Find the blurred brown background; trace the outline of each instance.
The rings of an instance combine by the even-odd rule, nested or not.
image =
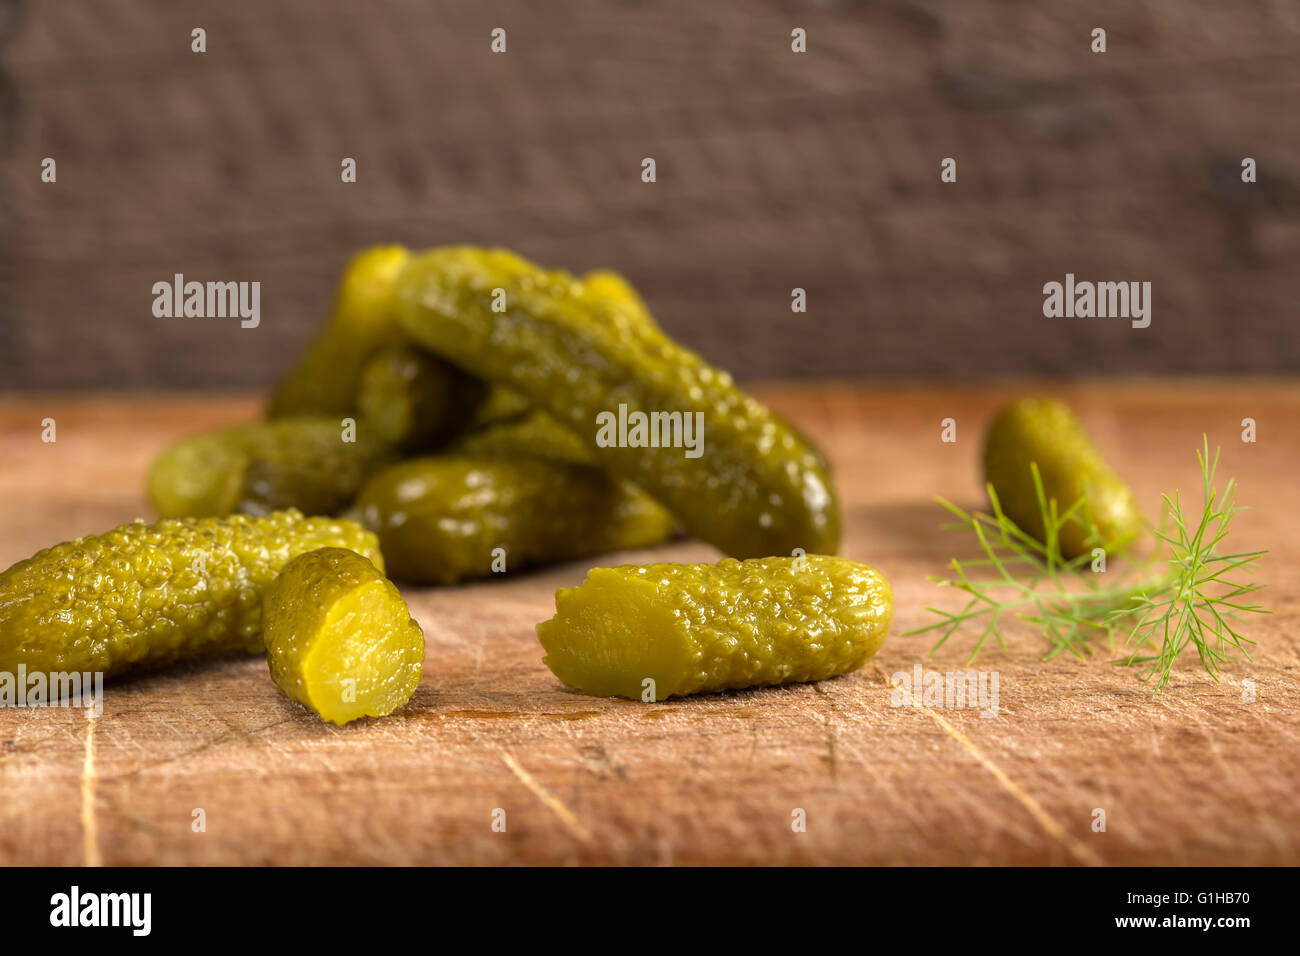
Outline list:
[[[1179,0],[779,2],[461,2],[302,0],[240,3],[107,0],[21,4],[0,0],[0,128],[5,187],[0,214],[0,388],[247,386],[270,383],[326,314],[335,279],[351,252],[371,242],[501,244],[574,272],[605,265],[628,273],[671,333],[744,377],[906,377],[1295,371],[1300,365],[1300,296],[1293,273],[1300,247],[1300,5],[1292,0]],[[1152,281],[1153,323],[1143,331],[1122,320],[1044,319],[1041,286],[1069,272],[1083,279]],[[179,271],[188,279],[262,282],[262,327],[244,331],[235,319],[154,319],[151,286]],[[1240,183],[1241,157],[1259,161],[1259,183]],[[939,162],[958,159],[958,183],[940,184]],[[340,160],[357,158],[358,183],[340,183]],[[807,289],[808,314],[790,312],[790,289]],[[1090,31],[1108,29],[1108,53],[1090,53]],[[507,29],[508,53],[489,51],[491,28]],[[808,53],[790,52],[791,28],[807,29]],[[57,159],[58,183],[40,183],[44,156]],[[190,52],[192,28],[207,29],[207,53]],[[644,156],[656,158],[658,182],[640,182]]]

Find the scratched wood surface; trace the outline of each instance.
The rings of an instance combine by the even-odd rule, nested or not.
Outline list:
[[[66,710],[0,710],[0,863],[108,864],[525,863],[796,863],[1295,864],[1300,862],[1300,657],[1297,653],[1300,500],[1295,493],[1300,386],[1277,383],[1187,382],[1060,387],[1149,506],[1161,490],[1196,486],[1195,448],[1203,432],[1224,447],[1224,469],[1240,479],[1242,501],[1258,508],[1240,517],[1240,545],[1274,549],[1263,570],[1274,616],[1252,625],[1257,660],[1233,665],[1217,686],[1188,663],[1163,697],[1152,698],[1130,673],[1103,662],[1041,661],[1031,635],[981,658],[978,667],[999,673],[1000,714],[989,720],[970,710],[891,706],[890,677],[922,660],[928,641],[897,636],[925,619],[921,607],[938,597],[924,578],[967,547],[940,524],[933,494],[976,503],[978,438],[994,405],[1019,389],[773,387],[761,394],[823,442],[832,455],[848,521],[844,553],[877,565],[893,583],[898,605],[895,634],[865,670],[818,685],[735,693],[654,705],[589,698],[564,689],[542,665],[532,626],[553,611],[553,589],[582,580],[580,564],[465,588],[406,592],[429,640],[424,680],[410,706],[391,718],[334,729],[280,696],[259,659],[218,662],[109,686],[101,719]],[[182,432],[252,415],[256,402],[248,399],[107,399],[0,399],[0,566],[51,543],[144,515],[140,476],[152,454]],[[711,559],[709,547],[683,543],[621,559]],[[949,415],[958,421],[958,443],[940,444],[938,422]],[[1239,421],[1258,421],[1258,444],[1240,442]],[[57,444],[38,440],[44,417],[58,420]],[[926,665],[950,671],[963,663],[955,650]],[[807,811],[807,832],[792,832],[794,809]],[[1104,834],[1090,829],[1096,807],[1108,815]],[[506,811],[506,832],[490,828],[497,807]],[[1244,680],[1255,681],[1255,700],[1244,700]],[[207,830],[191,829],[201,807]]]

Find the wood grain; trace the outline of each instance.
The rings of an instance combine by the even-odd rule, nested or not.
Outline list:
[[[1273,549],[1262,571],[1273,616],[1250,624],[1257,659],[1233,664],[1217,686],[1188,661],[1164,696],[1152,697],[1129,672],[1101,661],[1039,660],[1040,647],[1029,634],[983,656],[976,666],[999,673],[1001,713],[990,720],[971,710],[891,705],[891,676],[923,661],[929,642],[898,635],[924,621],[923,605],[944,599],[925,579],[966,548],[962,540],[942,531],[933,494],[975,504],[980,430],[997,403],[1029,386],[771,387],[760,394],[826,444],[848,516],[844,552],[878,566],[894,584],[898,607],[895,632],[878,658],[856,674],[813,685],[717,695],[655,705],[589,698],[562,688],[542,664],[533,626],[553,612],[553,591],[585,576],[579,564],[463,588],[406,592],[429,640],[424,681],[409,707],[390,718],[334,729],[280,696],[260,659],[219,662],[109,685],[101,719],[66,710],[0,710],[0,863],[218,864],[421,863],[734,863],[1295,864],[1300,862],[1300,656],[1297,652],[1300,502],[1294,492],[1300,388],[1293,383],[1195,382],[1051,387],[1071,402],[1152,511],[1159,491],[1196,486],[1195,448],[1205,432],[1241,485],[1240,545]],[[0,567],[49,544],[142,515],[141,476],[152,454],[180,433],[254,415],[257,402],[246,397],[73,399],[50,396],[0,401]],[[689,542],[601,561],[714,559],[709,547]],[[925,665],[955,671],[964,660],[954,647]],[[1241,443],[1239,422],[1248,415],[1259,422],[1258,444]],[[939,442],[939,421],[950,416],[958,421],[958,443]],[[57,444],[38,438],[45,416],[58,420]],[[796,807],[807,813],[807,833],[791,831]],[[1090,829],[1096,807],[1107,812],[1106,832]],[[506,833],[490,828],[496,807],[506,811]],[[207,815],[204,833],[190,828],[198,808]],[[1256,700],[1244,700],[1245,680],[1255,681]]]

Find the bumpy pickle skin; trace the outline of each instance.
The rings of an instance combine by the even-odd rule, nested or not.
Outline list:
[[[267,590],[263,602],[264,637],[271,676],[285,695],[309,708],[326,721],[341,725],[363,717],[384,717],[409,701],[420,683],[425,652],[424,634],[395,586],[368,559],[350,550],[326,548],[300,555],[288,563]]]
[[[620,308],[634,321],[639,322],[644,327],[643,335],[655,334],[662,340],[665,336],[641,295],[627,278],[619,273],[609,270],[594,270],[583,275],[581,279],[585,296],[603,299],[605,305]],[[769,412],[774,420],[787,429],[814,455],[818,466],[829,476],[831,467],[829,460],[822,449],[802,430],[781,416]]]
[[[369,359],[359,378],[356,408],[381,438],[410,450],[432,450],[454,430],[451,426],[468,421],[472,430],[524,419],[533,420],[544,414],[533,409],[524,397],[506,388],[492,387],[429,354],[406,344],[383,347]],[[583,276],[584,293],[618,305],[652,328],[658,329],[643,300],[624,276],[608,270],[596,270]]]
[[[1037,464],[1047,501],[1055,500],[1061,513],[1083,498],[1100,540],[1090,540],[1087,520],[1069,521],[1061,531],[1058,545],[1067,560],[1089,552],[1092,548],[1105,545],[1122,552],[1143,530],[1144,522],[1132,489],[1111,469],[1073,412],[1061,401],[1027,398],[1011,403],[994,418],[986,438],[984,461],[985,480],[991,484],[1006,515],[1028,534],[1042,541],[1045,531],[1030,464]]]
[[[357,412],[366,427],[379,441],[406,451],[428,451],[444,443],[462,429],[486,402],[489,390],[485,384],[436,357],[406,344],[382,348],[368,360],[360,375],[356,399]]]
[[[619,550],[649,547],[664,541],[674,530],[671,516],[644,493],[598,469],[538,459],[446,456],[409,460],[380,473],[365,487],[352,514],[378,536],[391,576],[411,583],[449,585],[498,573],[503,559],[506,572]]]
[[[146,479],[149,498],[160,517],[217,517],[237,513],[258,515],[293,508],[315,515],[337,515],[353,500],[366,479],[392,457],[389,445],[374,438],[364,423],[343,424],[344,420],[313,416],[280,419],[235,426],[182,439],[157,456]]]
[[[280,571],[295,556],[324,547],[349,548],[383,567],[376,537],[351,521],[311,518],[291,510],[262,517],[165,520],[151,526],[138,522],[46,549],[0,573],[0,670],[14,671],[21,664],[30,672],[103,672],[107,677],[180,660],[263,651],[261,623],[263,593]]]
[[[343,416],[351,413],[359,377],[365,362],[380,347],[400,343],[403,337],[395,327],[391,305],[391,297],[395,280],[410,258],[410,252],[399,246],[377,246],[362,251],[350,261],[339,284],[331,317],[294,366],[277,385],[268,408],[268,416],[274,418],[307,415]]]
[[[582,275],[583,295],[605,300],[605,305],[619,307],[634,321],[641,323],[646,330],[663,338],[664,334],[640,294],[628,279],[619,273],[609,270],[595,270]],[[773,419],[792,432],[798,441],[802,442],[815,457],[819,467],[830,475],[830,462],[821,448],[799,428],[775,413],[770,413]]]
[[[584,293],[620,307],[632,318],[657,331],[658,327],[642,299],[628,280],[620,274],[607,270],[596,270],[583,275]],[[486,398],[479,403],[471,419],[471,425],[474,429],[526,419],[530,430],[536,430],[534,423],[537,417],[547,414],[537,410],[521,395],[509,389],[496,386],[490,388]],[[581,459],[588,462],[591,456],[584,454]]]
[[[868,566],[843,558],[809,555],[796,558],[727,559],[715,565],[663,564],[592,569],[582,585],[557,591],[555,616],[536,627],[548,667],[562,683],[591,695],[656,700],[724,690],[820,680],[855,670],[878,651],[887,637],[893,614],[892,592],[884,578]]]
[[[839,541],[839,510],[827,470],[807,442],[734,384],[729,375],[677,345],[633,309],[586,291],[581,281],[565,273],[544,270],[506,251],[453,247],[416,256],[398,278],[394,299],[400,324],[415,341],[494,384],[511,389],[560,420],[586,442],[599,466],[636,483],[680,518],[689,532],[737,558],[789,553],[798,547],[809,553],[834,553]],[[700,457],[687,457],[682,447],[601,447],[597,415],[617,412],[622,404],[631,412],[703,415],[703,448]],[[492,311],[493,289],[506,289],[506,312]]]

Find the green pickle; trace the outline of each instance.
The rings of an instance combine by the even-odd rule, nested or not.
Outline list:
[[[412,256],[402,246],[378,246],[362,251],[349,263],[341,280],[330,320],[274,390],[267,412],[269,418],[358,415],[371,418],[378,436],[406,449],[430,449],[465,420],[479,425],[512,418],[527,410],[527,400],[504,389],[491,389],[445,362],[414,349],[396,324],[391,297],[396,278]]]
[[[595,270],[582,275],[584,295],[605,300],[605,304],[617,304],[634,320],[643,326],[643,335],[649,330],[658,336],[660,340],[667,340],[645,302],[632,284],[621,274],[608,270]],[[774,421],[790,431],[815,457],[818,466],[830,475],[830,464],[822,449],[811,440],[802,430],[785,419],[769,411]]]
[[[534,458],[469,457],[449,456],[413,459],[381,472],[363,490],[352,513],[378,536],[392,577],[420,584],[451,584],[500,572],[575,559],[611,551],[655,546],[673,532],[673,520],[666,510],[636,488],[596,468]]]
[[[629,281],[619,274],[608,270],[597,270],[583,275],[584,293],[608,303],[615,303],[649,328],[658,329],[644,302]],[[497,386],[489,388],[487,395],[477,405],[470,420],[474,428],[514,421],[523,418],[535,419],[546,414],[535,410],[523,396],[509,389]],[[590,455],[583,454],[582,460],[590,462]],[[541,430],[530,422],[529,430]]]
[[[642,299],[625,277],[609,270],[597,270],[583,275],[584,294],[619,305],[638,321],[653,329],[659,329]],[[546,414],[536,411],[523,396],[509,389],[498,386],[491,388],[486,398],[476,408],[470,424],[476,427],[498,424],[524,418],[535,419]],[[529,430],[549,430],[550,426],[537,426],[530,421]],[[582,461],[590,461],[590,455],[583,454]],[[568,452],[573,450],[570,442]]]
[[[640,322],[648,329],[662,336],[662,332],[645,302],[630,281],[616,271],[600,269],[589,272],[581,277],[584,295],[591,298],[604,300],[608,303],[620,304],[635,320]]]
[[[406,450],[430,450],[442,444],[463,428],[486,402],[489,390],[485,384],[436,357],[406,344],[382,348],[368,360],[360,375],[356,398],[357,415],[379,441]]]
[[[731,689],[821,680],[857,669],[883,646],[892,621],[893,601],[888,582],[872,568],[844,558],[811,555],[789,558],[727,559],[715,565],[663,564],[592,569],[582,585],[557,591],[555,617],[536,626],[547,666],[563,684],[592,695],[651,700]]]
[[[475,411],[470,424],[477,427],[513,420],[527,414],[531,409],[530,403],[520,395],[507,389],[498,387],[490,387],[486,398]]]
[[[636,321],[663,338],[663,334],[645,302],[632,284],[621,274],[608,270],[595,270],[582,275],[582,281],[585,295],[604,299],[608,303],[618,304]],[[811,440],[801,429],[774,413],[770,413],[773,419],[792,432],[814,455],[818,466],[830,474],[830,464],[822,449]]]
[[[544,270],[504,250],[451,247],[415,257],[398,278],[394,295],[399,323],[416,342],[495,385],[511,389],[554,416],[581,437],[602,467],[637,484],[680,518],[689,532],[735,557],[835,552],[839,541],[839,510],[827,470],[810,444],[733,384],[731,377],[667,338],[641,311],[622,300],[588,291],[581,281],[567,273]],[[703,449],[699,457],[688,457],[684,447],[636,447],[633,441],[601,446],[597,417],[622,411],[648,416],[659,413],[676,416],[679,425],[703,420]],[[506,311],[493,312],[494,289],[506,290]]]
[[[1042,542],[1046,532],[1030,464],[1037,464],[1046,500],[1054,501],[1062,513],[1083,499],[1086,507],[1060,530],[1059,545],[1063,557],[1074,558],[1102,545],[1121,552],[1142,530],[1145,524],[1132,489],[1113,471],[1071,410],[1063,402],[1026,397],[1009,405],[995,417],[986,437],[984,464],[986,482],[991,484],[1005,514],[1028,534]],[[1089,519],[1096,530],[1096,538],[1091,537]]]
[[[300,555],[288,563],[267,590],[263,602],[264,637],[272,679],[287,696],[317,713],[324,720],[341,725],[362,717],[384,717],[409,701],[420,683],[425,652],[424,634],[396,588],[368,558],[347,549],[325,548]]]
[[[266,516],[168,520],[151,525],[138,522],[46,549],[0,573],[0,670],[14,672],[22,664],[31,672],[101,672],[110,677],[147,665],[160,665],[184,659],[262,651],[262,599],[265,590],[291,558],[324,547],[347,547],[383,567],[376,537],[351,521],[305,517],[294,510]]]
[[[552,416],[544,412],[533,410],[518,418],[472,431],[458,438],[447,450],[449,454],[514,458],[522,456],[581,465],[594,465],[593,457],[583,440]]]
[[[403,337],[395,326],[390,299],[395,279],[410,258],[410,252],[399,246],[378,246],[362,251],[350,261],[340,282],[332,315],[324,328],[275,389],[268,408],[268,416],[274,418],[308,415],[346,416],[352,413],[355,394],[363,367],[372,354],[382,347],[401,343]]]
[[[345,429],[342,420],[318,417],[297,417],[239,425],[182,439],[161,453],[153,463],[147,479],[148,496],[160,517],[212,517],[236,513],[263,514],[291,508],[318,515],[338,514],[350,504],[368,476],[392,458],[388,446],[372,437],[364,423]]]

